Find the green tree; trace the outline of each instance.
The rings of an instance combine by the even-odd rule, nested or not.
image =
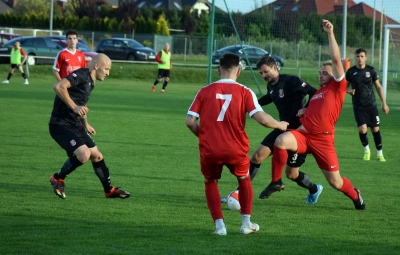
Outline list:
[[[157,23],[157,34],[162,35],[164,35],[169,36],[170,34],[168,25],[167,20],[166,21],[164,14],[160,15],[158,20]]]
[[[50,1],[46,0],[20,0],[14,8],[13,13],[14,14],[18,16],[22,16],[26,14],[30,16],[33,12],[34,13],[39,16],[45,17],[49,17],[50,15]],[[58,17],[62,16],[62,8],[58,5],[54,3],[53,8],[53,17]]]

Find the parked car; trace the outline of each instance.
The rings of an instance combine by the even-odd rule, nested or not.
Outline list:
[[[78,41],[76,48],[84,53],[87,66],[90,62],[91,62],[92,58],[98,54],[97,52],[93,52],[88,46],[79,42]],[[56,39],[52,39],[52,41],[59,45],[63,48],[65,48],[67,47],[67,43],[65,39],[63,40]]]
[[[3,45],[0,49],[0,54],[4,54],[9,55],[11,51],[11,49],[14,45],[15,41],[19,40],[21,46],[24,50],[27,53],[28,57],[27,61],[29,65],[42,64],[54,64],[54,59],[59,51],[63,48],[51,40],[51,39],[43,37],[21,37],[19,38],[15,38],[9,41]],[[2,57],[0,62],[6,63],[10,63],[10,57]],[[46,58],[36,58],[38,57],[48,57]]]
[[[212,57],[212,64],[219,64],[219,60],[221,56],[225,53],[233,53],[239,55],[240,59],[240,67],[244,70],[248,65],[255,69],[257,63],[260,58],[265,56],[269,56],[275,59],[279,70],[284,64],[284,60],[280,57],[275,55],[271,55],[263,49],[254,46],[246,45],[240,46],[242,45],[230,45],[213,52]],[[248,60],[246,60],[245,53],[246,53]]]
[[[18,37],[22,37],[22,36],[18,34],[6,33],[0,33],[0,46],[2,46],[9,41],[13,39]]]
[[[152,49],[144,46],[135,40],[131,39],[123,38],[110,38],[108,39],[104,39],[100,40],[96,47],[96,52],[105,54],[113,60],[122,60],[139,61],[154,60],[156,56],[156,52]]]
[[[66,36],[64,35],[53,35],[52,36],[48,36],[46,37],[54,40],[57,40],[66,41]],[[78,42],[83,44],[86,45],[87,45],[85,41],[81,38],[78,37]]]

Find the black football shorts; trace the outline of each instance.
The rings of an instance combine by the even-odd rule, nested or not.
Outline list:
[[[353,107],[355,119],[358,127],[363,125],[366,124],[367,126],[372,128],[380,125],[380,120],[378,110],[376,105],[372,106],[366,107]]]
[[[288,152],[288,156],[287,165],[291,167],[299,167],[303,164],[304,164],[307,154],[295,154],[289,151]],[[267,135],[261,143],[263,145],[267,147],[271,150],[271,154],[273,154],[273,151],[274,143],[276,139],[279,135],[283,133],[282,131],[275,129],[274,129]]]
[[[74,151],[81,146],[85,144],[87,147],[92,148],[96,146],[95,142],[89,134],[88,134],[83,126],[77,126],[75,127],[59,125],[49,125],[49,131],[51,136],[66,152],[69,157],[73,156]]]

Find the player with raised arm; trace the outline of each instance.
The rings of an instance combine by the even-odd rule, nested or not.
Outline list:
[[[349,179],[342,177],[339,172],[339,164],[337,154],[334,145],[334,127],[340,115],[345,97],[347,88],[343,66],[341,60],[339,48],[333,32],[333,25],[327,20],[322,20],[323,29],[327,33],[329,44],[329,50],[332,62],[325,62],[319,70],[319,83],[321,87],[314,95],[311,99],[309,105],[305,111],[303,116],[300,120],[302,125],[296,130],[292,130],[284,133],[276,139],[274,147],[274,152],[272,160],[273,175],[278,179],[282,174],[283,168],[287,161],[288,155],[287,151],[300,154],[305,153],[311,153],[314,157],[319,167],[330,185],[350,198],[353,202],[356,210],[365,210],[365,204],[358,189],[354,188]]]
[[[246,112],[263,126],[282,130],[286,130],[288,123],[283,121],[279,122],[264,112],[258,103],[255,94],[248,88],[236,82],[236,78],[240,75],[239,56],[227,52],[221,57],[218,71],[221,79],[201,89],[197,94],[189,109],[185,124],[199,139],[200,161],[201,171],[204,177],[207,204],[217,229],[213,233],[219,235],[226,235],[227,233],[221,209],[221,200],[218,188],[218,181],[221,177],[222,170],[224,165],[237,177],[239,188],[239,199],[241,208],[242,222],[240,233],[247,234],[259,231],[259,226],[249,220],[252,210],[253,189],[249,176],[249,141],[245,131]],[[200,118],[200,125],[197,123]]]

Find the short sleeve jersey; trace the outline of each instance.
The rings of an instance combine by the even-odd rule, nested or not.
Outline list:
[[[279,75],[279,80],[275,85],[267,84],[267,94],[259,99],[258,101],[261,106],[267,105],[273,102],[278,110],[279,114],[280,121],[287,121],[289,124],[288,128],[294,129],[300,126],[300,122],[299,117],[296,116],[299,110],[306,107],[306,100],[305,96],[309,94],[309,98],[311,98],[317,90],[313,87],[302,80],[296,76],[285,74],[281,74],[283,75]]]
[[[86,68],[82,68],[75,71],[65,78],[70,82],[71,86],[68,90],[69,95],[76,104],[80,106],[86,105],[88,101],[95,84],[92,78],[91,78],[89,70]],[[79,116],[62,101],[58,95],[56,95],[54,100],[53,109],[50,120],[50,124],[57,125],[80,125],[81,123]]]
[[[252,90],[230,79],[222,79],[203,88],[198,92],[187,113],[200,118],[199,141],[200,156],[207,161],[213,161],[217,163],[233,164],[239,162],[248,156],[249,146],[249,141],[245,131],[246,113],[251,116],[257,112],[263,110],[257,101],[257,97]]]
[[[84,68],[86,67],[86,63],[85,56],[83,52],[77,49],[74,53],[65,48],[58,53],[53,66],[53,69],[59,72],[61,78],[64,78],[71,73],[76,70],[80,68]]]
[[[309,133],[316,134],[334,134],[334,127],[338,119],[341,112],[344,100],[346,93],[347,87],[345,79],[343,75],[340,79],[333,79],[327,84],[318,90],[316,92],[312,97],[303,117],[300,120],[302,124]]]
[[[376,105],[376,100],[373,87],[376,80],[380,79],[379,78],[376,71],[372,66],[366,65],[364,69],[359,69],[355,66],[351,67],[346,73],[346,80],[351,83],[352,89],[355,89],[355,93],[352,99],[353,107],[367,107],[371,106]]]

